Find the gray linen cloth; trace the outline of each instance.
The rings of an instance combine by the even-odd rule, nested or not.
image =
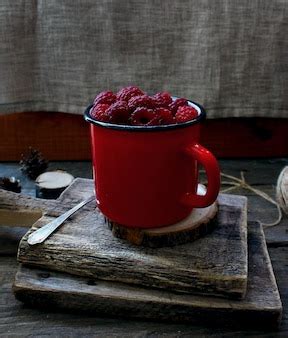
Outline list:
[[[27,111],[56,111],[80,114],[98,92],[106,89],[117,90],[123,86],[134,84],[151,93],[166,90],[177,96],[189,98],[202,104],[208,110],[208,116],[214,118],[246,116],[288,117],[288,97],[287,93],[288,77],[288,4],[287,0],[240,1],[222,0],[150,0],[25,0],[1,0],[0,7],[0,114]]]

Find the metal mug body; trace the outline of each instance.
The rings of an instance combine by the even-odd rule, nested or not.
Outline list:
[[[200,134],[200,123],[205,117],[205,111],[199,104],[189,101],[198,111],[198,118],[187,123],[175,125],[146,127],[115,125],[96,121],[89,115],[90,107],[87,108],[84,115],[86,120],[91,123],[90,128],[94,180],[98,206],[102,213],[110,220],[128,227],[149,228],[165,226],[176,223],[188,216],[194,207],[204,207],[213,203],[217,197],[220,185],[220,171],[215,157],[207,150],[199,144]],[[198,163],[203,165],[207,173],[208,183],[206,196],[197,196],[198,178]]]

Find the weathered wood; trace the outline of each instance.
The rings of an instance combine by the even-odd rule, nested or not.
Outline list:
[[[240,171],[244,172],[246,181],[254,187],[263,191],[268,194],[271,198],[275,199],[275,196],[277,179],[283,168],[288,165],[288,158],[266,158],[264,159],[220,160],[221,171],[227,174],[240,177]],[[276,207],[262,198],[247,190],[243,189],[232,190],[231,193],[244,195],[248,197],[248,220],[258,220],[265,223],[270,223],[276,220],[278,216]],[[268,246],[278,247],[283,245],[288,246],[288,233],[287,229],[288,225],[288,217],[284,216],[280,224],[274,227],[264,229],[266,239]]]
[[[216,214],[218,209],[216,201],[213,204],[205,208],[195,208],[187,218],[175,224],[169,226],[149,229],[135,228],[128,228],[117,223],[113,222],[106,218],[105,221],[115,237],[123,239],[133,244],[150,247],[155,247],[173,246],[193,241],[211,232],[217,224],[217,219]],[[206,188],[200,184],[198,187],[199,193],[205,194]]]
[[[207,325],[203,325],[199,322],[193,323],[178,323],[142,320],[106,317],[92,313],[83,313],[79,310],[78,313],[54,307],[39,306],[39,308],[33,307],[22,303],[16,299],[12,292],[12,284],[19,265],[16,261],[15,257],[5,256],[0,257],[0,271],[6,273],[0,273],[0,288],[1,292],[0,301],[0,337],[5,337],[8,333],[12,336],[29,336],[33,337],[46,336],[84,337],[88,336],[99,337],[157,337],[204,337],[253,337],[286,337],[288,334],[288,309],[287,305],[288,297],[288,287],[287,283],[288,275],[288,270],[285,266],[288,260],[288,247],[281,247],[277,248],[269,248],[269,252],[272,262],[275,275],[283,303],[283,314],[280,328],[271,332],[260,326],[258,329],[225,327],[225,325],[216,324],[213,328]]]
[[[51,201],[40,199],[34,198],[34,197],[21,194],[17,194],[6,190],[0,189],[0,225],[19,226],[23,226],[25,227],[30,226],[45,213],[53,212],[60,213],[64,211],[66,206],[61,206],[57,201],[51,200]]]
[[[17,250],[19,240],[25,228],[7,227],[0,227],[0,337],[8,334],[16,336],[72,336],[84,337],[89,336],[144,337],[194,337],[207,336],[244,337],[248,336],[263,337],[288,337],[288,270],[287,266],[288,256],[288,234],[287,230],[288,219],[284,218],[280,225],[269,229],[265,229],[266,239],[268,241],[269,251],[284,307],[283,318],[279,330],[270,332],[264,331],[260,326],[259,330],[226,328],[223,324],[212,328],[205,326],[200,326],[200,323],[184,324],[177,324],[154,321],[116,319],[93,315],[68,313],[55,308],[49,309],[44,306],[38,309],[23,305],[13,297],[11,287],[18,265],[14,256],[9,257],[10,251],[14,255]],[[220,160],[221,169],[229,174],[239,175],[239,170],[245,170],[246,177],[249,183],[258,185],[259,189],[264,189],[271,197],[276,196],[273,187],[282,168],[288,164],[288,159],[278,158],[279,159],[247,160]],[[252,221],[257,210],[257,217],[264,221],[273,221],[275,213],[275,207],[265,202],[259,197],[250,195],[248,199],[249,212],[248,216]],[[0,163],[0,171],[2,176],[14,176],[21,179],[22,192],[35,196],[34,183],[26,179],[18,169],[18,163]],[[75,176],[91,178],[91,164],[87,162],[50,162],[50,167],[65,169]],[[247,190],[241,193],[246,194]]]
[[[57,215],[52,215],[51,210],[34,224],[31,230],[23,237],[18,250],[18,259],[20,263],[36,266],[83,276],[127,283],[131,283],[183,292],[196,292],[221,296],[242,298],[245,294],[247,281],[247,240],[246,197],[227,195],[220,195],[218,200],[219,210],[217,217],[218,225],[212,233],[195,242],[173,248],[157,248],[157,249],[137,247],[113,237],[110,231],[104,224],[104,218],[92,202],[79,211],[55,233],[42,244],[31,246],[27,243],[28,235],[57,216],[60,209],[71,207],[75,203],[90,196],[94,189],[93,180],[76,179],[60,198],[58,202]]]
[[[239,177],[240,171],[244,171],[247,182],[267,193],[273,198],[275,198],[275,186],[279,175],[282,169],[288,165],[288,158],[270,158],[268,159],[255,159],[219,160],[221,169],[225,173]],[[277,211],[275,206],[246,190],[236,190],[231,192],[233,194],[239,194],[248,196],[248,203],[249,207],[248,214],[248,220],[259,220],[267,223],[272,222],[277,218]],[[278,226],[264,229],[266,239],[268,246],[278,247],[279,246],[288,245],[288,234],[287,230],[288,224],[288,217],[284,217]],[[21,172],[17,163],[8,163],[0,163],[0,168],[1,176],[14,176],[21,180],[22,189],[22,193],[35,196],[35,187],[34,182],[27,179]],[[56,169],[60,168],[69,172],[75,177],[79,177],[92,178],[92,170],[90,162],[72,162],[66,161],[64,162],[50,162],[49,169]],[[10,240],[8,230],[4,243],[0,233],[0,254],[6,251],[4,247]],[[10,231],[12,239],[11,242],[11,249],[15,244],[15,235],[12,227]]]
[[[25,191],[30,193],[30,195],[18,194],[0,189],[0,254],[8,255],[17,253],[18,249],[18,243],[32,225],[45,214],[44,218],[47,219],[50,217],[56,217],[69,209],[69,207],[58,203],[61,201],[61,195],[58,201],[40,199],[33,197],[34,190],[32,189],[33,185],[32,181],[27,181],[29,189],[24,189]],[[21,175],[21,178],[25,181],[25,177]],[[76,164],[77,173],[79,169]],[[79,198],[81,198],[81,194],[79,194]],[[77,199],[75,204],[77,203],[78,199]]]
[[[30,269],[22,266],[17,273],[14,285],[14,291],[17,298],[22,301],[29,304],[39,306],[47,305],[53,308],[57,308],[81,311],[87,311],[99,314],[122,316],[172,321],[226,325],[236,325],[242,328],[247,326],[274,327],[278,325],[281,318],[282,306],[265,242],[263,231],[258,223],[250,223],[248,240],[249,246],[249,273],[247,294],[244,300],[228,300],[204,296],[184,295],[155,290],[95,279],[91,280],[81,277],[70,276],[66,274],[37,269]]]
[[[221,171],[227,174],[233,175],[240,178],[240,172],[243,171],[247,182],[255,187],[258,186],[262,188],[263,187],[275,186],[279,175],[281,171],[284,167],[288,165],[288,158],[264,158],[260,159],[242,159],[232,160],[234,159],[219,160]]]
[[[0,226],[4,226],[27,227],[32,226],[32,224],[42,217],[43,212],[48,210],[52,210],[58,205],[54,201],[48,202],[28,196],[22,194],[18,194],[0,189]]]

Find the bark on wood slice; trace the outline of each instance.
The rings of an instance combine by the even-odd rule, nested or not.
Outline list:
[[[287,216],[288,214],[288,166],[286,166],[281,172],[277,181],[276,194],[276,198],[281,208],[285,213]]]
[[[82,200],[90,196],[94,189],[93,180],[76,179],[73,183],[60,197],[57,203],[56,211],[48,209],[23,238],[19,246],[18,259],[21,263],[32,266],[37,266],[81,276],[100,279],[189,293],[210,294],[223,297],[241,298],[245,295],[247,283],[247,212],[246,205],[247,201],[246,197],[220,194],[219,199],[219,211],[217,215],[217,226],[210,234],[194,242],[174,247],[155,248],[139,247],[112,236],[111,232],[104,223],[103,216],[92,201],[66,222],[63,226],[43,243],[32,247],[27,242],[28,235],[57,216],[60,210],[65,211]]]
[[[50,171],[45,172],[37,177],[35,181],[36,185],[36,196],[40,198],[47,199],[57,199],[64,190],[73,182],[74,178],[73,176],[65,171],[61,170],[56,170]]]
[[[57,308],[71,311],[88,312],[95,314],[135,318],[194,323],[214,324],[218,326],[236,326],[241,328],[245,327],[274,328],[280,323],[282,310],[282,306],[277,286],[275,280],[262,229],[258,223],[249,223],[249,234],[248,238],[249,250],[249,273],[247,294],[244,300],[227,300],[213,297],[192,295],[186,295],[151,289],[125,284],[73,276],[68,274],[42,269],[32,269],[21,266],[16,275],[14,286],[14,293],[20,301],[43,309],[43,303],[53,311]]]
[[[173,246],[193,241],[211,232],[217,223],[217,218],[215,217],[218,209],[215,201],[211,206],[204,208],[195,208],[187,218],[175,224],[165,227],[156,228],[150,229],[128,228],[124,226],[106,219],[109,228],[112,232],[114,236],[131,242],[132,244],[153,247]],[[199,184],[198,191],[199,194],[205,194],[205,187]]]

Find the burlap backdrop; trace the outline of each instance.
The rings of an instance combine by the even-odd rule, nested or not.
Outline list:
[[[150,93],[166,89],[175,95],[193,99],[206,107],[210,117],[257,116],[287,117],[288,103],[287,87],[288,81],[287,63],[288,45],[288,2],[284,0],[247,1],[215,0],[178,0],[74,0],[2,0],[0,6],[0,113],[47,110],[82,114],[84,108],[97,92],[106,89],[116,90],[124,85],[136,84]]]

